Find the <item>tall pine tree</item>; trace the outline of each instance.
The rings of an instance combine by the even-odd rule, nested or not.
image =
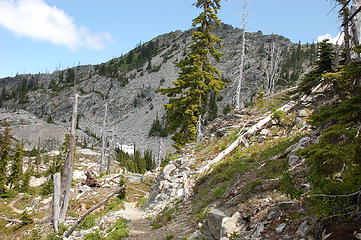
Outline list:
[[[210,62],[211,56],[218,62],[223,54],[218,50],[221,46],[221,39],[211,32],[220,25],[220,21],[217,16],[218,11],[220,8],[220,0],[197,0],[195,6],[202,9],[200,15],[193,20],[192,26],[197,28],[192,35],[193,44],[191,46],[191,51],[187,54],[185,58],[176,64],[180,71],[178,78],[174,83],[174,87],[165,89],[160,89],[159,92],[169,97],[169,103],[164,106],[166,111],[166,119],[168,123],[168,132],[176,134],[171,138],[176,142],[175,147],[179,148],[188,142],[194,141],[197,133],[197,123],[200,116],[205,114],[209,95],[212,91],[217,95],[225,84],[221,79],[221,73]]]
[[[7,166],[9,161],[10,148],[11,140],[10,128],[8,127],[6,127],[1,138],[1,142],[0,159],[0,194],[4,194],[6,191],[6,184],[7,178],[6,180],[7,175],[6,174],[7,170]]]
[[[11,173],[8,179],[8,183],[10,187],[10,189],[13,189],[17,191],[20,191],[20,181],[22,180],[23,170],[22,172],[23,166],[23,146],[21,143],[17,143],[16,148],[15,154],[13,160],[12,166],[11,169]]]

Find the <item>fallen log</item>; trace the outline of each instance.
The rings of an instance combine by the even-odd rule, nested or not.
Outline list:
[[[270,122],[274,113],[272,113],[255,124],[243,134],[238,137],[232,144],[220,153],[212,160],[204,166],[198,172],[203,173],[207,171],[211,168],[211,166],[219,162],[225,157],[229,154],[235,149],[242,143],[246,145],[248,145],[246,141],[247,138],[253,135],[263,128],[266,124]],[[290,101],[290,102],[284,105],[275,111],[280,111],[287,112],[291,110],[296,104],[296,102],[292,101]]]
[[[63,240],[65,236],[66,239],[67,238],[71,235],[76,228],[85,218],[87,216],[98,208],[104,204],[108,201],[115,195],[120,193],[122,189],[119,189],[110,194],[107,198],[102,201],[98,203],[88,210],[72,225],[70,229],[65,232],[64,235]]]

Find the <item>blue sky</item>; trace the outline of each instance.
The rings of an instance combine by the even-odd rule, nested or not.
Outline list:
[[[198,11],[192,6],[194,0],[0,0],[0,77],[12,76],[19,73],[53,72],[59,65],[61,69],[79,64],[94,64],[103,62],[127,52],[141,41],[146,42],[161,34],[177,30],[185,30],[190,28],[192,19],[196,16]],[[339,31],[337,16],[336,12],[328,13],[332,7],[331,1],[327,0],[249,0],[248,31],[261,31],[267,34],[274,33],[282,35],[294,42],[302,41],[303,43],[317,41],[318,37],[328,34],[335,37]],[[222,2],[222,9],[219,15],[223,22],[239,27],[242,0],[228,0]]]

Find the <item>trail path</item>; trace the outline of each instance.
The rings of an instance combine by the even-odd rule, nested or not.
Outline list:
[[[161,239],[161,234],[156,231],[152,231],[152,228],[150,224],[150,220],[146,219],[146,213],[136,206],[136,202],[125,202],[124,205],[124,210],[121,210],[120,214],[121,214],[123,218],[127,219],[129,221],[128,224],[130,231],[128,238],[125,239],[128,240],[146,240],[144,239],[151,240],[157,240]]]

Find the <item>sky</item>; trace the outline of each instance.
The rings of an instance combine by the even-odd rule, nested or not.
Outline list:
[[[190,28],[192,20],[200,12],[193,6],[194,0],[0,0],[0,78],[25,73],[43,73],[78,65],[102,63],[127,52],[133,48],[140,42],[146,42],[161,34],[177,30],[186,30]],[[340,30],[336,11],[330,11],[333,6],[332,1],[328,0],[248,0],[248,26],[247,31],[261,31],[266,34],[279,34],[288,38],[293,42],[316,42],[325,37],[336,39]],[[242,0],[222,0],[222,8],[218,15],[222,21],[235,27],[240,27],[240,16],[242,5]]]

